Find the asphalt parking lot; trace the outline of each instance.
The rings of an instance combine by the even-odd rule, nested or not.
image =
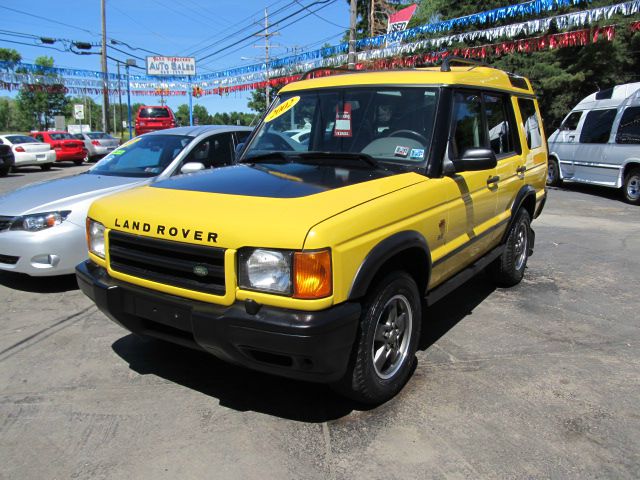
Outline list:
[[[417,367],[407,386],[395,399],[375,409],[365,409],[335,395],[328,387],[273,377],[232,366],[202,353],[135,337],[107,320],[77,288],[74,277],[36,279],[0,273],[0,463],[0,478],[240,478],[245,479],[640,478],[640,297],[637,293],[640,267],[640,208],[621,203],[616,192],[597,188],[574,187],[550,190],[546,209],[534,225],[537,246],[522,284],[512,289],[495,289],[484,276],[475,279],[426,311]],[[57,167],[54,172],[25,171],[0,180],[0,194],[30,182],[78,172],[87,167]]]

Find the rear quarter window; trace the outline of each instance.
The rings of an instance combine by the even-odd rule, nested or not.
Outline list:
[[[518,104],[521,114],[523,127],[528,147],[530,149],[538,148],[542,146],[542,138],[541,123],[536,111],[534,101],[529,99],[519,98],[518,100]]]
[[[608,142],[612,127],[617,111],[616,109],[607,109],[603,110],[596,110],[588,112],[584,122],[580,136],[580,143],[606,143]]]
[[[640,107],[629,107],[624,112],[620,122],[616,136],[616,143],[623,144],[640,144]]]

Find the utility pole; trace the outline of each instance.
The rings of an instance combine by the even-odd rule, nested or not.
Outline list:
[[[118,108],[119,116],[118,114],[119,122],[119,128],[114,128],[114,132],[120,130],[122,138],[123,132],[122,106],[121,87],[120,67],[120,63],[118,60],[117,65],[118,88]]]
[[[264,11],[265,17],[265,28],[264,33],[260,33],[255,35],[265,37],[265,44],[264,42],[265,54],[266,68],[265,72],[266,82],[266,86],[265,90],[266,96],[266,107],[268,108],[270,104],[270,92],[269,63],[270,59],[269,54],[269,50],[270,46],[269,39],[272,36],[278,35],[278,32],[272,33],[269,32],[268,13],[266,7]]]
[[[105,4],[106,0],[101,0],[102,37],[102,42],[101,63],[103,79],[103,94],[102,117],[104,131],[108,133],[109,131],[109,112],[108,81],[107,58],[106,28],[106,15]]]
[[[357,0],[351,0],[350,5],[350,17],[349,40],[348,63],[348,69],[354,70],[356,65],[356,33],[357,10],[356,6]]]

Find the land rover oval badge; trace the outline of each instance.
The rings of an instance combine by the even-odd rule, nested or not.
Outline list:
[[[193,268],[193,273],[198,276],[203,277],[207,276],[209,272],[206,266],[202,265],[195,265]]]

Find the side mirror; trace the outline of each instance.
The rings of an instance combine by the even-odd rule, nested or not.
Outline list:
[[[485,148],[472,148],[465,151],[462,158],[452,161],[456,172],[471,171],[478,171],[491,169],[497,167],[497,159],[493,150]]]
[[[242,151],[244,147],[245,143],[243,141],[242,143],[238,143],[235,148],[234,155],[234,159],[236,162],[239,158],[240,154]]]
[[[193,173],[200,171],[205,169],[205,165],[199,162],[190,162],[183,165],[180,170],[180,173],[184,174]]]

